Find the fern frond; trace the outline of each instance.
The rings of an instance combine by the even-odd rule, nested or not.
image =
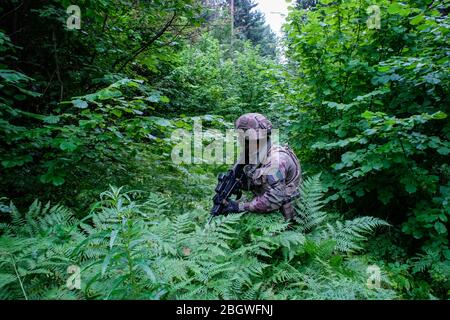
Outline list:
[[[334,224],[327,223],[325,228],[321,231],[320,240],[330,239],[336,241],[336,249],[342,252],[353,252],[363,249],[360,245],[366,239],[366,235],[371,233],[378,227],[385,226],[389,226],[389,224],[383,220],[373,217],[359,217],[352,220],[346,221],[343,223],[338,221]]]
[[[305,180],[300,188],[300,198],[294,203],[298,216],[297,221],[300,223],[300,232],[309,232],[320,225],[326,218],[326,213],[321,210],[324,206],[323,195],[323,188],[320,181],[320,175],[316,175]]]

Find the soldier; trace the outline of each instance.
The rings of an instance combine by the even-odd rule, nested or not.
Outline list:
[[[242,116],[236,121],[235,126],[240,133],[241,155],[240,160],[246,164],[244,168],[245,176],[243,183],[243,189],[252,191],[255,197],[248,202],[229,201],[223,212],[224,214],[231,213],[236,213],[245,211],[262,213],[280,210],[286,220],[293,220],[295,216],[295,211],[292,204],[292,200],[300,194],[298,188],[302,180],[302,176],[301,167],[299,161],[291,149],[287,146],[272,145],[271,137],[272,127],[271,122],[262,115],[257,113],[250,113]]]

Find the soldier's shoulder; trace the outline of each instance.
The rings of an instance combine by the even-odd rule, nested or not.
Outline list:
[[[295,157],[295,155],[292,150],[288,145],[275,145],[271,147],[270,152],[268,158],[270,159],[268,160],[285,159],[289,159],[293,157]]]

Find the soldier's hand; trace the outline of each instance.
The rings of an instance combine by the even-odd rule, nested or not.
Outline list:
[[[236,201],[228,201],[225,205],[225,207],[222,212],[222,214],[236,213],[240,212],[239,209],[239,203]]]

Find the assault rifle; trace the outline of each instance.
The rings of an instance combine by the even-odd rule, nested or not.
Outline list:
[[[213,199],[214,206],[211,211],[211,215],[208,224],[210,223],[215,216],[219,216],[223,211],[226,206],[232,195],[236,195],[236,200],[240,199],[242,195],[242,184],[245,174],[243,169],[245,165],[238,163],[231,169],[226,172],[228,173],[221,173],[218,177],[218,183],[215,190],[216,194]]]

